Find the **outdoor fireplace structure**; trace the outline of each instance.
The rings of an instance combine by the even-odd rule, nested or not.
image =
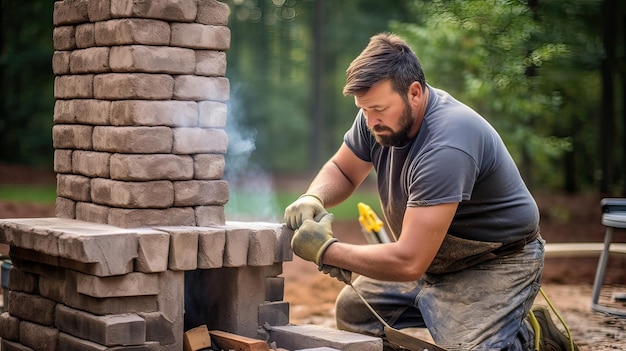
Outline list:
[[[283,224],[227,221],[223,209],[229,198],[229,184],[222,179],[228,140],[225,129],[229,94],[225,51],[229,49],[228,5],[215,0],[66,0],[54,2],[54,126],[52,132],[54,148],[54,169],[57,174],[57,198],[54,218],[0,219],[0,241],[9,245],[12,265],[9,282],[8,311],[0,315],[1,350],[28,350],[183,350],[183,332],[204,323],[209,328],[276,342],[281,347],[295,349],[324,346],[345,350],[381,350],[381,340],[342,332],[289,325],[289,304],[283,300],[282,263],[293,259],[289,244],[292,234]]]

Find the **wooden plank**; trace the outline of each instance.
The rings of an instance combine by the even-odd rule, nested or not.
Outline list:
[[[604,247],[604,243],[594,243],[589,242],[585,243],[550,243],[546,244],[545,251],[546,257],[580,257],[599,256]],[[610,253],[626,254],[626,243],[612,243],[610,247]]]
[[[211,347],[211,341],[208,329],[206,325],[204,325],[191,329],[184,333],[183,344],[183,351],[197,351],[209,348]]]
[[[211,330],[209,333],[214,345],[221,349],[239,351],[269,351],[269,345],[264,341],[222,331],[216,330]]]

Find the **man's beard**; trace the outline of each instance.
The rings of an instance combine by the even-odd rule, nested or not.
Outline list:
[[[383,146],[388,147],[400,147],[408,144],[411,139],[409,134],[414,122],[411,108],[405,101],[405,108],[400,118],[399,123],[400,130],[398,132],[394,132],[391,128],[384,126],[375,126],[369,130],[374,135],[377,142]],[[382,131],[390,132],[390,134],[382,135],[377,134],[373,132],[384,132]]]

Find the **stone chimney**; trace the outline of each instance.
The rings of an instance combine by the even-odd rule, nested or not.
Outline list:
[[[53,144],[55,149],[54,168],[57,173],[57,189],[56,216],[127,228],[158,225],[206,226],[225,223],[224,207],[229,197],[228,183],[222,179],[228,140],[225,130],[229,84],[226,73],[226,52],[230,44],[230,32],[227,26],[229,7],[216,0],[171,1],[165,0],[144,1],[122,0],[66,0],[55,2],[53,71],[55,75],[54,95],[56,99],[54,111]]]

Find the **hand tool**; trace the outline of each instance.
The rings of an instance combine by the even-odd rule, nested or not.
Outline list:
[[[391,241],[384,227],[384,223],[379,218],[370,206],[360,201],[357,205],[359,216],[359,221],[361,225],[362,231],[368,244],[390,243]]]

